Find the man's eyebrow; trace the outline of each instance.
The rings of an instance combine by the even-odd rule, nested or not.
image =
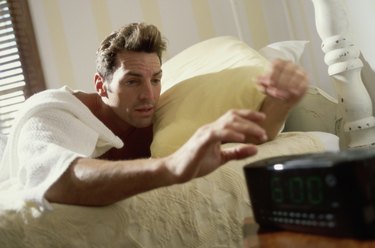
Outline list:
[[[126,74],[129,76],[142,77],[142,74],[135,72],[130,71]],[[158,76],[162,74],[162,70],[159,71],[153,74],[153,76]]]
[[[159,71],[153,74],[153,76],[158,76],[162,74],[162,70]]]
[[[129,72],[125,74],[128,76],[133,76],[138,77],[142,77],[142,74],[130,71]]]

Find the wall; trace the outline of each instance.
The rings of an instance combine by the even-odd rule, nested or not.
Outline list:
[[[312,83],[334,96],[335,92],[331,79],[327,75],[327,66],[322,62],[324,55],[320,47],[321,41],[315,29],[314,9],[311,1],[303,0],[152,0],[29,0],[46,79],[49,88],[59,87],[65,84],[72,87],[88,91],[93,91],[93,75],[95,71],[95,51],[100,42],[107,34],[125,24],[131,22],[145,21],[154,24],[159,27],[168,41],[168,51],[164,59],[166,60],[190,45],[208,38],[223,35],[230,35],[237,36],[252,47],[257,49],[269,43],[278,41],[295,39],[311,41],[303,57],[301,62],[309,74]],[[366,57],[367,62],[372,65],[364,69],[366,73],[366,79],[374,75],[375,59],[371,43],[375,45],[374,38],[370,42],[362,22],[364,13],[369,20],[374,19],[375,4],[373,0],[347,0],[350,12],[359,42],[360,48],[368,55],[374,58]],[[374,92],[374,86],[367,87]]]
[[[57,87],[66,84],[72,87],[87,90],[93,90],[92,81],[95,65],[95,51],[101,40],[113,30],[129,22],[147,21],[159,27],[168,40],[168,51],[165,57],[167,59],[190,45],[205,39],[221,35],[238,35],[231,5],[231,1],[225,0],[111,0],[104,1],[100,0],[43,0],[33,1],[29,1],[47,83],[49,88]],[[261,0],[250,2],[246,1],[236,1],[243,5],[239,8],[242,18],[246,18],[242,7],[252,10],[251,6],[260,6]],[[252,38],[249,31],[244,34],[245,39],[252,44]],[[263,35],[255,38],[255,43],[265,43],[261,40]],[[245,25],[246,30],[250,29],[247,20],[241,20]]]
[[[372,100],[373,104],[373,112],[375,112],[375,47],[374,49],[375,41],[375,32],[373,32],[373,26],[372,26],[375,21],[375,0],[363,0],[359,1],[353,0],[347,0],[348,15],[350,20],[351,25],[350,29],[353,34],[356,44],[362,52],[362,61],[364,62],[364,66],[362,70],[362,76],[363,80]]]

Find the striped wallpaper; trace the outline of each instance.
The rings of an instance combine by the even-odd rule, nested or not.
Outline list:
[[[295,39],[311,41],[302,59],[302,63],[308,72],[313,83],[335,96],[331,81],[327,75],[327,68],[323,62],[323,54],[320,48],[321,41],[316,32],[313,6],[311,0],[78,0],[29,0],[29,2],[47,84],[50,89],[66,85],[75,88],[93,92],[93,77],[95,70],[95,52],[101,40],[113,30],[129,22],[144,21],[158,26],[168,41],[168,49],[164,59],[166,60],[192,44],[213,37],[223,35],[232,35],[238,37],[254,48],[258,49],[272,42]]]

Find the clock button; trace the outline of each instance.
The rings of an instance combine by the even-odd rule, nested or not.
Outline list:
[[[336,223],[335,225],[335,222],[332,221],[328,223],[328,227],[332,228],[335,227]]]
[[[323,221],[319,221],[321,222],[318,222],[318,225],[322,227],[325,227],[327,223]]]
[[[333,187],[336,185],[336,181],[337,181],[335,176],[331,174],[328,174],[325,178],[325,180],[328,186]]]
[[[340,203],[338,202],[332,202],[331,205],[332,208],[338,208],[340,205]]]
[[[326,220],[333,220],[334,219],[334,215],[332,214],[326,214],[325,218],[326,216]]]

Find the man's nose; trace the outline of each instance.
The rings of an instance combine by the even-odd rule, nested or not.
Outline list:
[[[154,88],[152,84],[150,83],[152,82],[146,82],[148,83],[144,83],[142,89],[140,96],[141,99],[153,99],[154,97]]]

